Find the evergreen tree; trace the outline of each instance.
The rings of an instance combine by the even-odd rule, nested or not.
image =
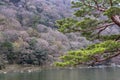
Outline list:
[[[79,32],[89,40],[92,40],[99,39],[100,43],[97,43],[89,46],[83,49],[78,50],[74,51],[68,51],[67,55],[61,56],[62,62],[59,62],[55,63],[56,65],[61,66],[72,66],[82,64],[86,64],[93,65],[110,59],[119,55],[120,53],[120,34],[105,35],[101,35],[102,31],[103,31],[112,26],[117,25],[119,28],[120,26],[120,0],[79,0],[71,3],[73,4],[72,8],[76,8],[75,11],[74,16],[75,14],[76,18],[68,18],[56,21],[56,25],[59,27],[59,31],[63,32],[64,33],[75,32]],[[101,20],[100,17],[102,16],[106,16],[108,17],[104,20]]]

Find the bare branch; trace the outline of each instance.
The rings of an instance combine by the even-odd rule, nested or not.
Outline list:
[[[105,24],[104,23],[103,28],[100,29],[97,34],[98,34],[98,39],[99,37],[101,32],[103,31],[108,27],[114,25],[114,23],[110,23],[108,24],[109,23]]]
[[[100,29],[106,27],[114,25],[116,23],[107,23],[103,24],[100,28],[100,26],[95,29]]]
[[[100,37],[100,33],[105,30],[108,26],[105,26],[103,29],[99,30],[97,34],[98,34],[98,39]]]

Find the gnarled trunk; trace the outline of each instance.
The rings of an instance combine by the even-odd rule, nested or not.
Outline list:
[[[120,27],[120,16],[119,15],[115,15],[111,17],[112,21],[117,25]]]

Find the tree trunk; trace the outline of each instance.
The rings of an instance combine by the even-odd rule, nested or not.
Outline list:
[[[120,27],[120,16],[119,15],[115,15],[111,17],[112,21],[117,25]]]

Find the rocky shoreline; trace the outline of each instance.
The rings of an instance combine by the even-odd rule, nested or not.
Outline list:
[[[11,65],[5,65],[5,68],[0,70],[0,74],[14,73],[25,73],[38,72],[42,70],[55,69],[62,69],[62,68],[54,66],[55,65],[49,65],[47,64],[42,66],[34,65],[26,65],[28,64],[24,65],[13,64]],[[66,68],[67,68],[67,67],[66,66]],[[69,67],[68,66],[68,68],[69,68]]]
[[[91,68],[104,68],[109,67],[120,68],[120,65],[118,65],[114,63],[111,64],[106,66],[107,65],[102,65],[91,67],[93,66],[85,66],[81,65],[76,67],[64,67],[64,68],[52,66],[47,66],[49,65],[43,66],[37,66],[31,65],[27,66],[29,65],[25,66],[21,65],[15,65],[17,64],[13,65],[7,65],[5,69],[0,70],[0,74],[5,74],[9,73],[7,74],[12,73],[27,73],[38,72],[42,70],[55,69],[72,69],[79,68],[77,69]]]
[[[40,71],[46,67],[42,66],[28,66],[14,65],[7,65],[5,69],[0,70],[0,74],[3,73],[3,74],[10,73],[17,73],[15,72],[19,73],[17,72],[22,73],[26,72],[30,73],[36,71]]]

